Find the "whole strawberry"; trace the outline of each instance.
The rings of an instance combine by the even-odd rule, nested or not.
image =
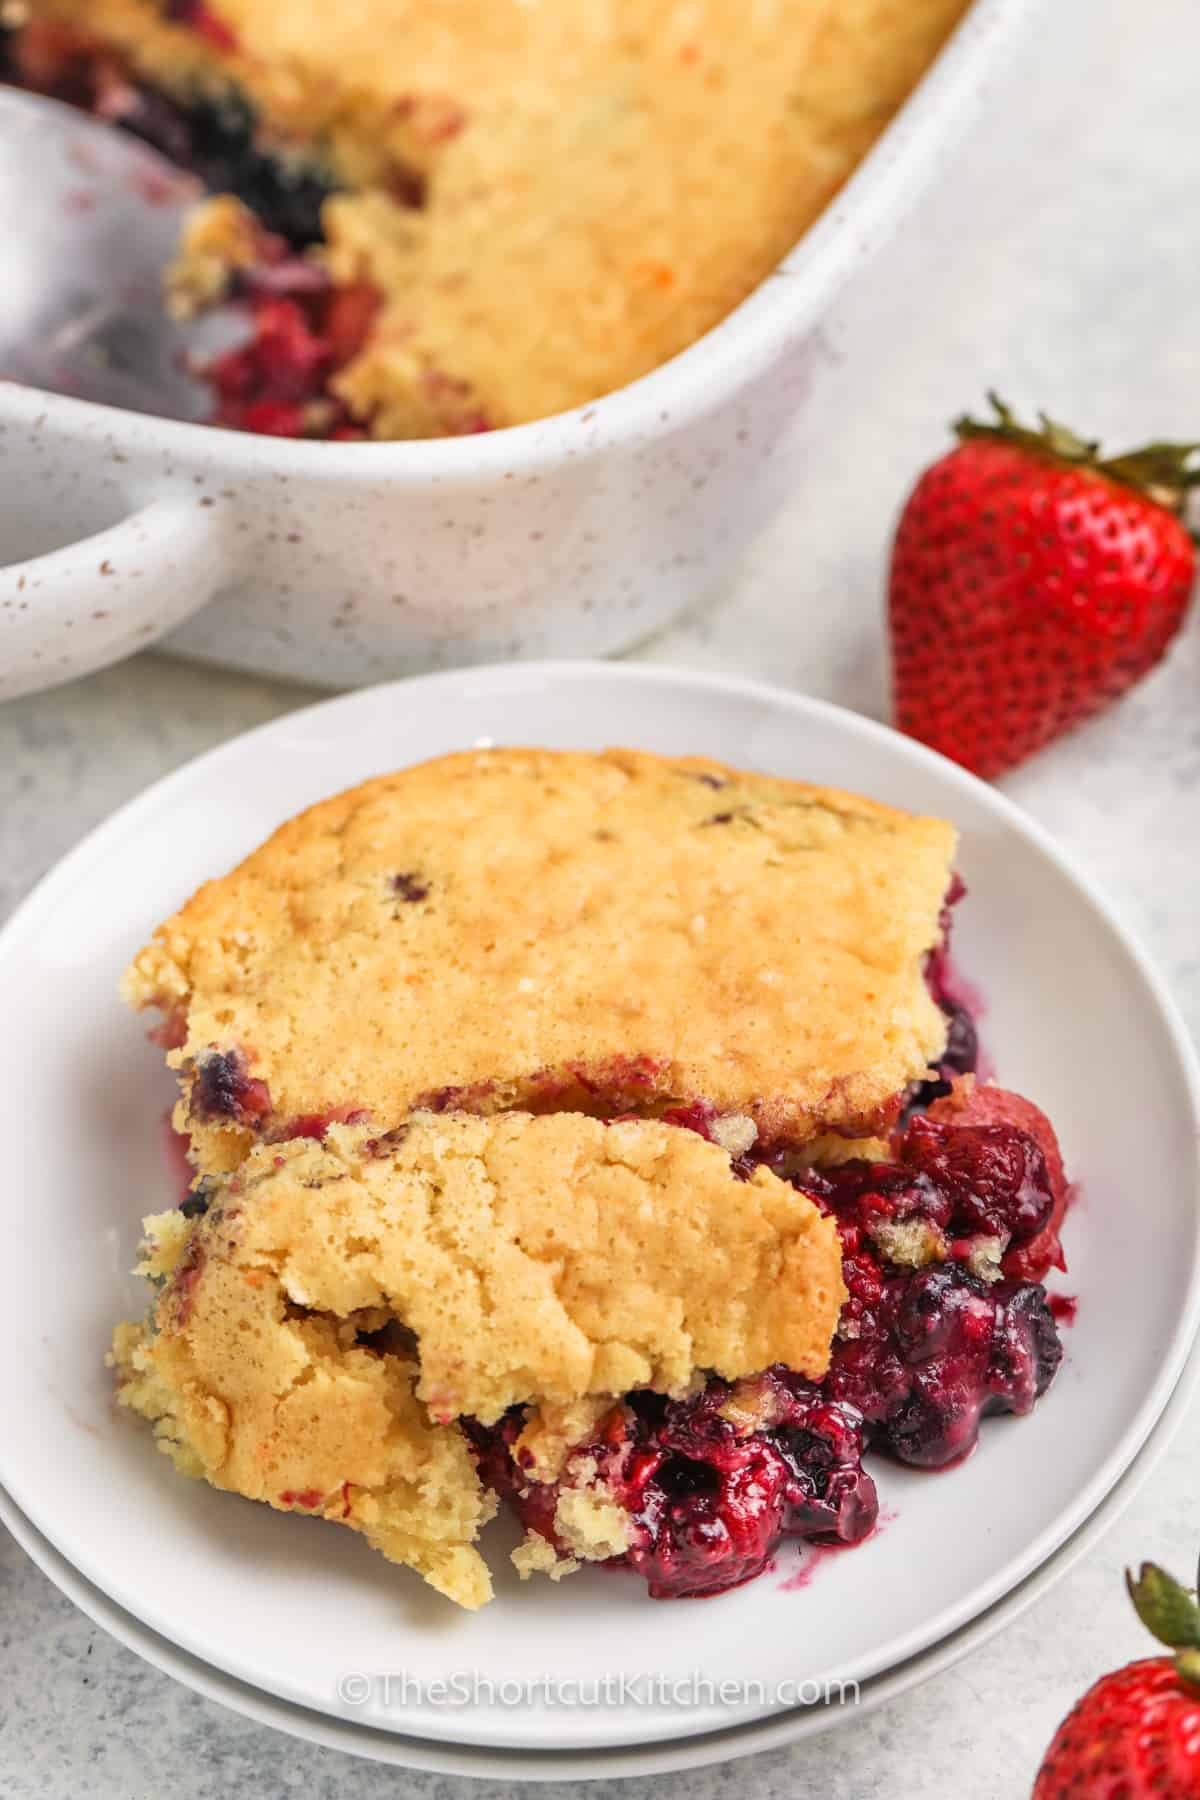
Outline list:
[[[1154,1564],[1143,1564],[1137,1579],[1127,1574],[1127,1585],[1142,1622],[1177,1654],[1144,1659],[1100,1679],[1083,1697],[1059,1727],[1037,1777],[1032,1800],[1196,1800],[1200,1793],[1200,1609],[1192,1595]]]
[[[1199,446],[1162,443],[1112,459],[1043,415],[1040,430],[1026,429],[993,394],[994,423],[957,422],[958,445],[921,476],[902,513],[893,549],[889,596],[896,723],[901,729],[983,776],[995,777],[1114,701],[1159,661],[1185,616],[1195,569],[1193,544],[1179,516],[1187,488],[1200,478],[1190,465]]]

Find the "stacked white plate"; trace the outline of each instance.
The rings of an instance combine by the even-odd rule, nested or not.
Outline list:
[[[53,1580],[118,1638],[205,1693],[266,1722],[351,1751],[416,1767],[527,1777],[648,1772],[742,1754],[837,1724],[857,1683],[862,1706],[888,1698],[967,1652],[1069,1565],[1141,1478],[1183,1406],[1180,1386],[1200,1315],[1200,1079],[1170,999],[1102,901],[1069,869],[1040,831],[999,795],[918,746],[852,714],[757,685],[612,665],[565,664],[473,670],[365,691],[289,716],[223,747],[161,782],[101,827],[47,878],[0,935],[0,1004],[11,1070],[0,1095],[9,1255],[0,1273],[0,1515]],[[159,919],[301,807],[369,775],[479,741],[686,751],[851,789],[956,820],[969,899],[957,910],[955,956],[987,998],[984,1037],[1000,1077],[1049,1111],[1082,1194],[1065,1231],[1070,1274],[1057,1285],[1080,1299],[1061,1374],[1031,1418],[990,1420],[972,1459],[937,1478],[877,1463],[885,1527],[851,1554],[820,1557],[786,1546],[772,1572],[710,1602],[652,1603],[634,1578],[590,1570],[561,1585],[516,1582],[505,1553],[516,1535],[495,1527],[496,1603],[463,1616],[353,1537],[179,1480],[134,1421],[115,1413],[103,1354],[112,1324],[145,1304],[129,1270],[143,1214],[171,1201],[160,1123],[173,1091],[156,1052],[115,998],[120,968]]]

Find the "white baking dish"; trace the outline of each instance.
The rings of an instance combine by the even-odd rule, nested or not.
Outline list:
[[[293,442],[164,420],[2,382],[0,389],[0,698],[51,685],[115,660],[162,636],[177,653],[298,679],[346,686],[440,665],[518,657],[614,652],[658,629],[720,576],[803,473],[805,400],[816,350],[816,332],[847,280],[944,160],[1036,0],[977,0],[953,39],[845,189],[782,265],[732,315],[685,352],[635,384],[563,416],[475,437],[381,444]]]

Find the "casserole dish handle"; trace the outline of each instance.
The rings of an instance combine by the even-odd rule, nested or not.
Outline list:
[[[228,559],[220,516],[197,505],[194,495],[151,499],[114,525],[65,547],[0,568],[0,700],[56,685],[142,650],[209,600],[228,577]]]

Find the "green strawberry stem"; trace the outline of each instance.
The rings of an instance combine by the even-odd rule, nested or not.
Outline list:
[[[960,441],[987,439],[1002,442],[1057,461],[1090,470],[1133,489],[1177,515],[1182,514],[1189,489],[1200,484],[1200,464],[1192,461],[1200,455],[1200,443],[1155,442],[1115,457],[1102,458],[1099,440],[1086,440],[1039,412],[1039,429],[1022,425],[1008,406],[992,391],[987,398],[996,416],[993,421],[980,421],[966,415],[956,421],[954,428]]]
[[[1200,1693],[1200,1607],[1194,1594],[1155,1564],[1143,1562],[1136,1577],[1126,1570],[1126,1585],[1140,1620],[1159,1641],[1175,1652],[1174,1664],[1177,1676],[1190,1687]]]

